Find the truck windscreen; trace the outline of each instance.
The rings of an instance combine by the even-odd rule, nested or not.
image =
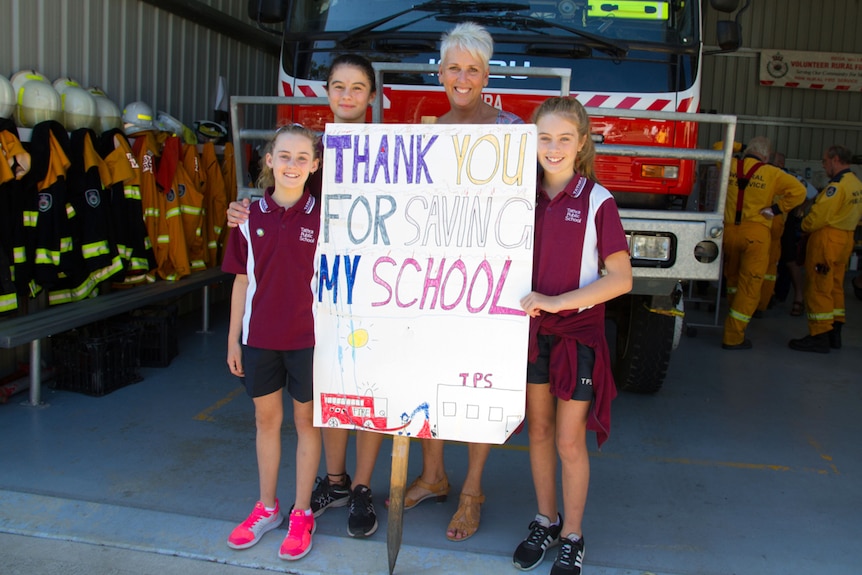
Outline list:
[[[345,52],[359,52],[376,61],[436,63],[440,35],[459,22],[468,20],[484,26],[496,41],[493,65],[572,67],[573,87],[582,90],[631,91],[634,84],[641,93],[679,91],[691,86],[699,42],[697,2],[667,1],[620,1],[603,3],[592,0],[534,0],[527,2],[502,2],[474,0],[433,0],[408,4],[400,0],[293,0],[286,25],[283,63],[288,76],[317,80],[333,56]],[[523,81],[515,77],[492,78],[491,87],[514,89],[523,87]],[[532,81],[531,89],[553,89],[555,81]],[[403,83],[436,84],[436,78],[403,79]]]

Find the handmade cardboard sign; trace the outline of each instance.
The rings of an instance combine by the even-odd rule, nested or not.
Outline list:
[[[314,376],[315,426],[355,428],[417,437],[492,443],[503,443],[524,419],[529,318],[522,311],[518,301],[531,290],[536,173],[536,134],[534,125],[367,125],[329,124],[323,139],[324,178],[314,291],[316,295]]]

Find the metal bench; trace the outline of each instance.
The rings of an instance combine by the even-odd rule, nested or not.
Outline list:
[[[30,344],[30,404],[35,406],[41,404],[41,339],[103,319],[202,288],[203,292],[202,319],[204,332],[209,331],[209,287],[233,277],[217,268],[194,273],[177,281],[157,281],[151,284],[141,285],[88,299],[42,310],[20,317],[0,321],[0,347],[10,349],[26,344]]]

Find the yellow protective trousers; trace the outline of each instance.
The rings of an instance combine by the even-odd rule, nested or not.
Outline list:
[[[738,345],[744,341],[744,332],[759,302],[763,277],[768,267],[771,229],[760,223],[743,222],[737,225],[732,224],[725,227],[724,238],[724,271],[729,309],[724,326],[723,343],[727,345]]]
[[[761,287],[761,291],[760,300],[757,309],[761,311],[765,311],[774,293],[779,261],[781,256],[781,241],[786,221],[784,215],[780,215],[773,218],[770,241],[769,256],[767,269]]]
[[[805,260],[805,284],[804,295],[810,335],[816,335],[830,331],[834,321],[845,322],[844,279],[846,269],[853,247],[853,231],[843,230],[831,227],[825,227],[813,231],[808,239]]]

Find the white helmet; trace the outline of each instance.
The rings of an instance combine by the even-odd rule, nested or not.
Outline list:
[[[4,76],[0,75],[0,118],[12,118],[16,106],[15,91],[10,81]]]
[[[128,103],[122,113],[123,129],[128,136],[142,131],[155,130],[154,116],[152,108],[147,104],[141,101]]]
[[[30,80],[24,82],[17,95],[16,123],[21,127],[30,128],[43,121],[52,120],[60,121],[62,117],[62,109],[60,96],[50,83],[39,80]]]
[[[32,69],[24,69],[26,70],[21,70],[15,73],[10,79],[17,97],[20,90],[27,81],[36,80],[50,84],[49,80],[43,75],[37,71]]]
[[[72,131],[82,128],[86,128],[95,129],[98,125],[98,114],[97,105],[94,97],[88,92],[79,86],[67,85],[61,94],[61,98],[63,111],[63,123],[67,131]]]
[[[99,133],[123,127],[122,114],[118,106],[111,100],[107,96],[100,88],[92,87],[88,90],[93,96],[97,106],[97,111],[98,119],[96,129]]]
[[[70,77],[63,77],[55,80],[52,85],[62,97],[67,88],[72,87],[81,87],[79,83]]]
[[[193,131],[182,123],[178,119],[163,111],[159,111],[157,116],[156,123],[158,129],[162,131],[167,132],[179,137],[187,144],[197,144],[197,139]]]

